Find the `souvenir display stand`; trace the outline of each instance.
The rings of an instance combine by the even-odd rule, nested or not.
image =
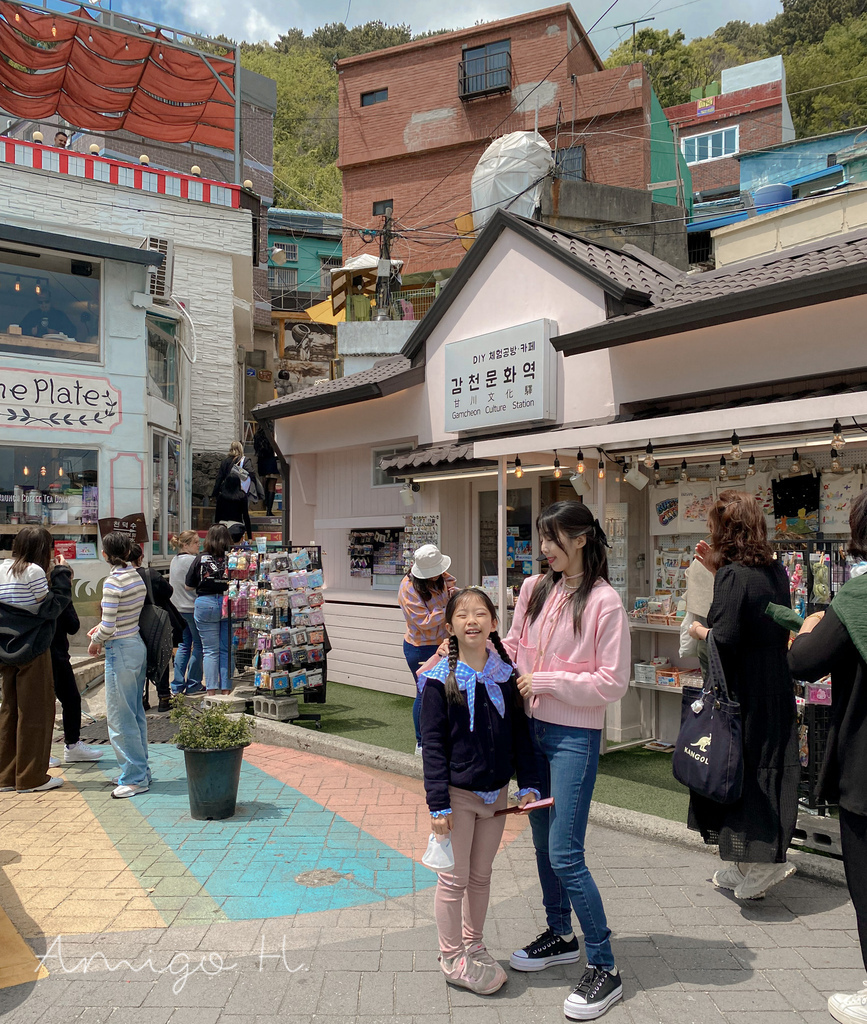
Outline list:
[[[279,706],[284,698],[293,697],[306,703],[325,703],[327,673],[323,583],[320,546],[290,546],[287,550],[271,553],[255,551],[245,545],[230,552],[228,563],[229,589],[225,597],[230,636],[230,677],[234,679],[235,671],[252,671],[256,695],[270,698],[270,706]],[[311,721],[320,728],[320,714],[291,715],[293,720]],[[280,712],[266,716],[282,719]]]

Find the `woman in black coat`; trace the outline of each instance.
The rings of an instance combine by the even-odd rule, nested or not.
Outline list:
[[[214,523],[239,522],[243,523],[248,537],[252,540],[252,528],[249,512],[249,502],[262,500],[264,490],[250,460],[245,456],[243,447],[239,441],[233,441],[230,447],[228,457],[221,463],[211,496],[216,501]]]
[[[789,653],[789,664],[794,678],[812,682],[830,672],[832,679],[832,720],[818,782],[817,799],[838,804],[844,864],[851,898],[854,905],[863,961],[867,970],[867,491],[862,491],[853,503],[850,519],[851,539],[848,552],[859,560],[852,570],[851,578],[841,589],[826,612],[815,613],[807,618]],[[856,994],[833,994],[828,1001],[829,1012],[838,1021],[862,1021],[867,1009],[867,991],[867,986]]]
[[[741,799],[725,806],[691,792],[688,825],[701,833],[706,843],[719,846],[721,860],[734,862],[714,874],[715,886],[733,890],[738,899],[757,899],[796,870],[786,862],[786,852],[793,836],[797,819],[797,788],[800,775],[794,689],[787,662],[788,631],[764,614],[769,603],[790,606],[789,582],[768,541],[764,515],[754,495],[732,490],[722,492],[708,515],[710,543],[700,542],[695,556],[715,574],[713,601],[708,616],[709,628],[695,622],[690,627],[690,635],[704,640],[712,629],[732,698],[740,702],[743,739],[744,779]]]

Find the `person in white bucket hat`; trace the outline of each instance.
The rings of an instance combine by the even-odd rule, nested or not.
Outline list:
[[[451,564],[451,558],[443,554],[435,544],[426,544],[415,550],[411,568],[401,583],[399,594],[399,602],[404,613],[407,627],[403,643],[404,654],[416,685],[416,694],[413,706],[413,717],[416,739],[416,754],[421,755],[420,716],[421,699],[417,687],[417,674],[420,667],[435,654],[441,642],[448,637],[444,617],[446,606],[451,595],[457,588],[455,578],[447,572]]]

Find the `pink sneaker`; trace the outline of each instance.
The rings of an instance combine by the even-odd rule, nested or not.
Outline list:
[[[467,953],[453,958],[447,958],[441,955],[438,959],[442,970],[448,982],[458,987],[462,987],[481,995],[491,995],[500,989],[507,979],[505,972],[496,962],[491,964],[470,958]]]

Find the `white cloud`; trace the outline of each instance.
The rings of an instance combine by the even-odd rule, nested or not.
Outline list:
[[[472,26],[476,21],[507,17],[544,7],[547,3],[532,4],[526,0],[444,0],[435,5],[389,0],[329,0],[319,5],[303,4],[298,0],[254,0],[253,4],[229,0],[157,0],[148,6],[148,16],[175,27],[250,41],[272,40],[290,28],[297,27],[308,33],[320,25],[345,20],[349,1],[349,26],[376,19],[391,24],[408,23],[415,32]],[[711,0],[694,0],[688,3],[676,0],[658,0],[648,8],[648,0],[618,0],[616,6],[603,18],[590,37],[603,56],[617,41],[629,37],[630,28],[614,30],[610,26],[649,15],[654,17],[652,28],[683,29],[687,39],[710,33],[728,20],[765,21],[781,11],[779,0],[730,0],[722,6]],[[575,7],[585,29],[589,30],[609,5],[610,0],[590,0]],[[113,9],[142,14],[139,0],[114,0]]]

